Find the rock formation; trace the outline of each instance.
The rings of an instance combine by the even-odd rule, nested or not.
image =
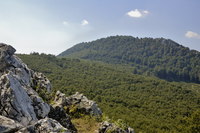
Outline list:
[[[12,46],[0,43],[0,118],[1,122],[0,127],[0,132],[16,131],[19,129],[24,127],[23,131],[28,131],[33,129],[37,132],[41,132],[43,130],[54,132],[60,130],[68,132],[73,132],[69,130],[71,129],[64,128],[60,123],[53,119],[47,118],[50,111],[50,105],[44,102],[42,98],[37,94],[41,90],[48,92],[52,91],[51,90],[51,85],[49,81],[43,74],[35,72],[29,69],[26,64],[23,63],[18,57],[14,55],[15,50]],[[71,122],[69,117],[67,122]],[[54,127],[50,126],[54,125]]]
[[[103,123],[102,121],[100,128],[99,129],[99,133],[112,133],[110,132],[115,133],[134,133],[134,130],[132,128],[128,127],[124,129],[121,128],[115,124],[107,122],[108,121],[104,121]]]
[[[64,94],[59,91],[57,91],[55,99],[55,105],[53,106],[59,106],[61,107],[73,105],[77,107],[77,109],[81,112],[86,112],[84,113],[89,114],[95,116],[101,116],[102,114],[102,112],[98,106],[94,101],[90,100],[88,100],[88,98],[82,94],[78,93],[78,92],[75,94],[68,97],[64,96],[66,95]]]
[[[57,121],[50,118],[44,118],[46,119],[42,119],[33,124],[23,128],[17,131],[17,133],[60,133],[58,132],[63,133],[71,133],[71,131],[69,129],[65,128],[58,122]]]

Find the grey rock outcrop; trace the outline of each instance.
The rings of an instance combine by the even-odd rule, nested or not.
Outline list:
[[[70,131],[66,128],[65,128],[58,122],[57,121],[50,118],[44,118],[46,119],[42,119],[35,123],[27,127],[21,129],[17,132],[15,133],[62,133],[60,132],[65,133],[73,133]]]
[[[2,115],[15,120],[19,122],[23,125],[25,126],[32,123],[36,122],[38,120],[34,111],[34,109],[32,105],[33,102],[32,101],[26,92],[25,88],[22,85],[21,87],[20,81],[18,81],[14,76],[13,78],[12,72],[7,73],[9,74],[4,74],[0,79],[1,94],[0,101],[1,99],[0,107],[0,111],[1,115]]]
[[[110,123],[106,121],[105,121],[103,122],[102,122],[99,129],[99,133],[111,133],[109,132],[118,133],[134,133],[134,130],[133,129],[129,127],[125,129],[123,129],[117,126],[116,124]]]
[[[102,115],[102,112],[98,106],[94,101],[90,100],[88,100],[88,98],[82,94],[81,94],[77,92],[75,92],[77,93],[73,95],[66,98],[66,102],[67,101],[69,105],[76,105],[78,109],[83,110],[87,111],[86,112],[91,114],[92,115],[99,116],[97,115]]]
[[[98,106],[94,101],[90,100],[88,100],[88,98],[82,94],[78,93],[78,92],[75,94],[68,97],[65,97],[65,94],[64,94],[59,91],[56,92],[56,97],[54,101],[55,101],[56,105],[57,106],[61,106],[61,107],[73,105],[77,107],[77,109],[81,111],[81,112],[85,112],[86,114],[95,115],[93,116],[98,116],[102,115],[102,112]]]
[[[39,119],[44,118],[49,114],[50,108],[48,104],[46,103],[40,98],[35,90],[34,91],[31,84],[34,73],[34,72],[27,67],[19,58],[13,55],[15,51],[15,49],[11,46],[3,44],[0,44],[0,50],[1,56],[0,60],[3,67],[0,68],[1,73],[0,82],[0,115],[10,118],[17,121],[23,125],[25,126],[31,124],[35,122]]]
[[[15,121],[6,117],[2,116],[0,116],[0,133],[8,133],[17,131],[23,127],[22,125]]]
[[[55,106],[63,107],[68,105],[67,98],[66,100],[66,95],[65,94],[60,92],[61,91],[57,91],[55,97],[54,101],[54,105],[52,106],[57,107]]]
[[[52,108],[50,114],[50,105],[44,102],[42,98],[37,93],[44,92],[50,93],[51,89],[51,85],[49,80],[41,73],[35,72],[27,67],[27,65],[22,62],[17,56],[13,55],[16,50],[12,46],[0,43],[0,132],[4,133],[4,132],[33,133],[50,132],[55,133],[59,132],[72,133],[76,132],[76,129],[71,122],[70,117],[58,108]],[[48,117],[48,115],[55,118],[62,117],[62,122],[61,120],[62,125],[57,121]],[[57,113],[56,115],[52,115],[52,113]]]

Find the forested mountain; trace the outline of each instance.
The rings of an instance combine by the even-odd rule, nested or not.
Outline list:
[[[53,85],[53,91],[60,90],[67,95],[74,94],[77,90],[91,99],[95,100],[102,109],[105,115],[109,116],[113,120],[121,119],[134,128],[136,132],[146,132],[150,133],[157,132],[194,132],[198,130],[200,125],[199,121],[200,113],[198,110],[200,107],[200,101],[199,84],[175,82],[169,82],[156,78],[133,74],[125,70],[127,68],[119,68],[111,64],[110,65],[99,62],[78,59],[62,58],[58,58],[52,55],[33,53],[30,55],[18,55],[29,67],[36,71],[43,72],[50,80]]]
[[[116,64],[127,64],[133,67],[132,72],[136,74],[142,74],[154,76],[171,81],[180,81],[193,82],[200,83],[200,52],[187,48],[171,40],[162,38],[152,39],[154,38],[135,38],[131,36],[112,36],[105,38],[99,39],[95,41],[89,42],[80,43],[69,49],[60,54],[59,56],[72,57],[93,60],[102,61],[107,63]]]

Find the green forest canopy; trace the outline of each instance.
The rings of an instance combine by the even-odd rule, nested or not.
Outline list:
[[[43,72],[49,78],[53,85],[53,91],[60,90],[68,95],[70,95],[78,91],[82,93],[91,99],[95,100],[102,109],[104,113],[114,120],[122,119],[135,129],[136,132],[142,131],[143,132],[189,132],[197,130],[199,126],[197,119],[200,113],[197,111],[200,107],[200,95],[199,91],[200,85],[196,84],[180,82],[168,82],[157,78],[144,76],[133,74],[126,70],[123,66],[117,67],[114,65],[91,61],[76,59],[62,58],[58,58],[52,55],[33,53],[30,55],[18,55],[30,68],[36,71]]]
[[[136,74],[144,74],[150,76],[154,76],[171,81],[180,81],[200,83],[200,52],[194,50],[190,50],[190,49],[179,44],[169,39],[159,38],[154,39],[152,38],[137,38],[130,36],[112,36],[105,38],[99,39],[95,41],[90,42],[86,42],[78,44],[71,48],[61,53],[59,56],[64,57],[72,57],[98,61],[101,61],[112,64],[127,64],[132,67],[132,72]]]

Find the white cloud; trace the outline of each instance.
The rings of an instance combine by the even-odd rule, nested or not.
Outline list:
[[[84,19],[83,21],[82,19],[81,25],[84,26],[89,24],[89,22],[88,21]]]
[[[63,21],[63,25],[67,26],[68,24],[69,26],[69,22],[65,21]]]
[[[136,10],[132,10],[127,13],[127,14],[129,17],[138,18],[142,17],[150,13],[148,12],[150,11],[145,10],[141,10],[135,9]]]
[[[190,38],[200,39],[200,34],[190,31],[188,31],[185,33],[185,37]]]
[[[145,10],[142,12],[145,14],[149,14],[149,11]]]

